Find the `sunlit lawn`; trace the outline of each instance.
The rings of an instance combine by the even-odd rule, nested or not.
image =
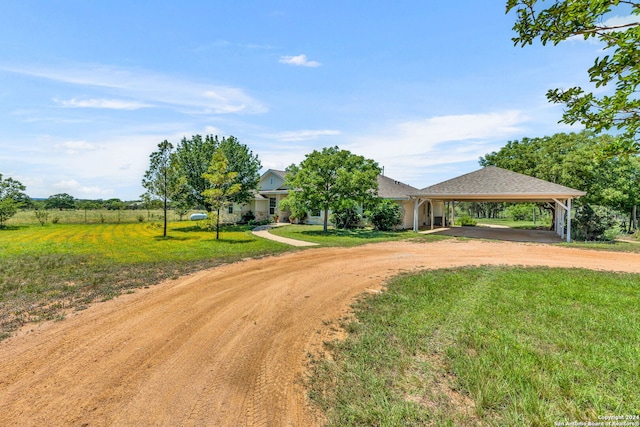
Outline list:
[[[417,239],[425,241],[434,241],[447,239],[451,237],[416,234],[412,230],[390,231],[379,231],[368,228],[348,230],[337,229],[331,226],[325,234],[321,225],[291,225],[272,228],[270,232],[276,235],[320,244],[326,246],[341,246],[345,247],[361,245],[367,243],[374,243],[393,240],[413,239]]]
[[[551,221],[549,217],[545,217],[541,220],[533,221],[516,221],[512,219],[508,218],[483,218],[475,219],[478,223],[479,226],[485,225],[494,225],[507,227],[519,229],[549,229],[551,225]]]
[[[638,370],[640,331],[640,275],[594,272],[585,270],[501,268],[486,267],[431,271],[394,280],[383,294],[365,298],[355,306],[357,320],[345,324],[349,335],[346,340],[329,345],[330,357],[312,360],[311,396],[328,413],[329,425],[344,426],[385,425],[450,426],[547,426],[573,422],[599,422],[598,416],[640,415],[640,376]]]
[[[294,249],[286,245],[253,236],[249,227],[230,226],[222,228],[219,241],[215,239],[215,232],[202,230],[193,222],[170,223],[168,237],[162,237],[162,229],[159,223],[130,223],[16,225],[0,230],[0,337],[27,322],[60,317],[67,308],[82,308],[92,301],[108,299],[124,291],[157,283],[164,279],[247,258],[280,253]]]

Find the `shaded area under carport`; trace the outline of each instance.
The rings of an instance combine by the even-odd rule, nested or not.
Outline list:
[[[500,228],[478,227],[460,226],[462,227],[437,228],[433,230],[427,230],[420,232],[425,234],[444,235],[449,236],[488,239],[506,241],[545,243],[560,243],[564,241],[560,236],[553,231],[545,230],[518,229],[510,228]]]

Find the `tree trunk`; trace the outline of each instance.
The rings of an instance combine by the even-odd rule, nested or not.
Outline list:
[[[166,237],[167,235],[167,198],[165,195],[164,200],[163,208],[164,214],[164,220],[163,237]]]
[[[637,211],[637,206],[633,204],[631,218],[632,231],[633,231],[637,230],[638,226]]]
[[[328,211],[329,211],[328,207],[325,207],[324,211],[324,215],[323,228],[324,233],[327,233],[328,231],[328,215],[329,217]]]
[[[220,208],[217,209],[216,227],[216,240],[220,239],[219,238],[219,233],[220,215]]]

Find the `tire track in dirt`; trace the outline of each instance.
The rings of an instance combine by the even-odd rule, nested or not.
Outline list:
[[[596,252],[571,248],[529,244],[447,240],[435,243],[392,242],[352,248],[320,248],[224,266],[165,283],[102,303],[71,315],[65,321],[32,326],[33,332],[24,332],[0,343],[0,425],[51,426],[64,425],[263,426],[268,425],[287,426],[314,425],[321,421],[308,404],[300,380],[304,376],[307,352],[317,348],[327,336],[327,323],[345,315],[351,302],[359,293],[380,288],[388,278],[401,272],[434,268],[487,264],[542,265],[640,272],[640,254]]]

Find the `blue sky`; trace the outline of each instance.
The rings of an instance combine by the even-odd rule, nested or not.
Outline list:
[[[514,15],[505,15],[505,1],[464,0],[459,2],[413,1],[150,1],[23,0],[3,2],[0,15],[0,174],[21,180],[32,198],[66,192],[77,198],[135,200],[143,191],[140,181],[148,165],[149,155],[164,138],[175,144],[193,134],[233,135],[260,157],[264,169],[283,169],[316,149],[335,145],[376,160],[390,177],[420,188],[478,169],[478,158],[511,140],[577,130],[558,123],[563,109],[546,101],[546,89],[587,84],[587,71],[601,47],[593,42],[571,41],[555,46],[514,47],[511,40]]]

